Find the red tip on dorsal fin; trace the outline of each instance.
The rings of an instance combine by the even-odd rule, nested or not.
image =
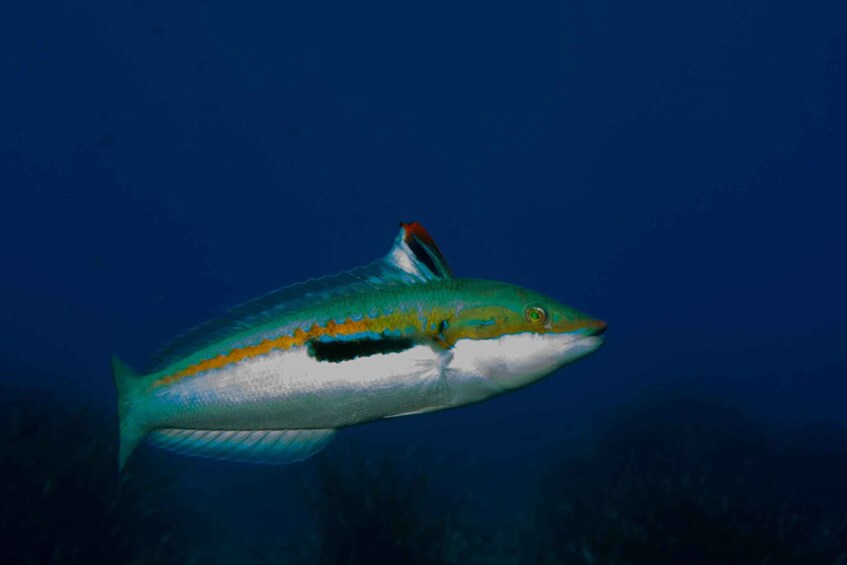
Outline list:
[[[413,235],[418,238],[418,240],[427,245],[437,248],[432,237],[420,223],[416,222],[405,223],[401,222],[401,226],[405,231],[404,240],[408,243]]]

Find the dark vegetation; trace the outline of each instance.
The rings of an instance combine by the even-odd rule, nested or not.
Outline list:
[[[286,562],[325,564],[343,563],[350,565],[382,563],[424,564],[465,563],[482,549],[482,537],[472,530],[464,516],[462,500],[440,496],[435,498],[429,483],[428,465],[420,458],[391,452],[375,460],[363,458],[361,449],[347,449],[342,455],[320,459],[309,476],[303,478],[302,489],[312,521],[313,531],[288,548]]]
[[[138,473],[128,472],[119,479],[115,462],[117,441],[116,418],[80,410],[70,410],[50,396],[30,391],[26,392],[3,390],[0,426],[0,468],[2,472],[3,501],[0,510],[3,542],[0,546],[0,563],[170,563],[183,552],[183,543],[166,524],[161,507],[162,497],[155,495],[167,488],[167,478],[162,473],[139,462]]]
[[[538,540],[535,562],[540,563],[847,563],[847,435],[844,430],[825,426],[784,432],[765,428],[748,420],[740,410],[720,404],[682,398],[650,399],[611,418],[600,427],[596,442],[583,453],[563,458],[549,469],[541,483],[533,521]]]
[[[781,430],[752,422],[739,410],[720,404],[676,398],[644,401],[605,420],[590,445],[568,455],[549,465],[540,482],[528,519],[494,528],[475,525],[467,501],[438,491],[429,479],[437,472],[424,456],[393,452],[372,458],[365,448],[332,449],[297,468],[303,506],[293,505],[283,489],[255,488],[257,513],[250,518],[273,526],[287,512],[298,512],[299,530],[279,526],[280,537],[249,545],[209,519],[172,504],[173,466],[142,448],[119,480],[116,471],[116,433],[114,415],[72,410],[45,394],[3,390],[0,465],[3,474],[1,563],[16,563],[474,563],[847,563],[847,435],[843,429],[826,425]],[[504,551],[493,541],[520,529],[520,546]]]

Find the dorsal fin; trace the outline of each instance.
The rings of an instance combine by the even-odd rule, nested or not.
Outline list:
[[[413,270],[420,273],[424,280],[453,278],[453,274],[440,250],[428,232],[417,221],[407,224],[401,222],[401,230],[390,255],[394,255],[396,251],[400,252],[396,265],[405,270]],[[415,267],[403,265],[400,256],[410,258]]]
[[[417,222],[401,223],[401,229],[389,253],[379,260],[338,274],[310,280],[281,288],[232,308],[224,317],[212,320],[194,328],[175,338],[154,355],[152,371],[158,371],[211,344],[241,332],[261,325],[285,313],[323,302],[357,294],[378,288],[452,278],[452,273],[443,255],[428,232]]]

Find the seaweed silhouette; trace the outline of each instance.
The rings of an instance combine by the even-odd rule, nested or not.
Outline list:
[[[295,562],[329,564],[343,563],[349,565],[383,563],[422,564],[461,563],[478,551],[482,543],[481,534],[472,530],[464,518],[461,500],[438,494],[430,487],[426,466],[419,460],[390,451],[377,460],[367,458],[361,449],[349,448],[337,455],[324,457],[317,462],[311,474],[302,480],[302,490],[313,524],[313,531],[287,550],[289,560]]]
[[[829,442],[812,454],[808,447],[822,431],[809,429],[796,433],[790,442],[779,441],[737,409],[717,403],[680,398],[652,399],[609,419],[601,430],[595,445],[585,453],[561,458],[544,476],[534,508],[533,529],[537,540],[536,563],[843,563],[847,558],[847,469],[847,433],[831,428],[825,434]],[[807,487],[821,480],[821,473],[841,477],[841,487],[829,491],[830,509],[808,496]],[[816,466],[797,467],[798,449],[816,460]]]
[[[3,419],[0,438],[0,468],[3,474],[4,502],[0,509],[5,541],[0,547],[0,561],[7,563],[162,563],[183,562],[187,560],[177,535],[161,517],[159,492],[167,485],[167,477],[151,468],[136,476],[130,472],[119,477],[115,464],[116,448],[114,419],[82,410],[73,410],[49,396],[41,393],[6,390],[3,395]]]
[[[244,494],[262,498],[253,517],[286,533],[277,539],[262,539],[255,547],[227,530],[227,508],[222,508],[216,523],[171,503],[171,466],[142,449],[122,476],[118,476],[115,463],[117,441],[114,414],[77,410],[41,392],[3,391],[0,409],[0,468],[3,474],[4,503],[0,508],[5,543],[0,544],[0,563],[226,563],[409,564],[527,562],[545,563],[847,563],[847,431],[836,426],[768,427],[747,418],[741,410],[720,403],[676,397],[649,399],[607,418],[588,447],[561,457],[542,476],[522,532],[488,523],[485,531],[469,519],[468,499],[450,494],[432,480],[437,471],[433,456],[389,450],[377,458],[360,446],[336,447],[298,468],[286,468],[300,477],[303,511],[296,507],[288,488],[274,488],[274,481],[244,486]],[[307,518],[300,532],[285,527],[283,517]]]

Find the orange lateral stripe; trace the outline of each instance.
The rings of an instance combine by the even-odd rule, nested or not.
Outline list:
[[[364,318],[358,321],[348,319],[341,323],[331,320],[324,326],[314,325],[307,331],[297,328],[293,334],[272,339],[267,339],[255,345],[235,349],[226,354],[222,354],[195,364],[176,372],[156,380],[150,385],[151,389],[174,383],[186,377],[207,371],[216,369],[248,359],[267,354],[274,350],[285,351],[295,347],[302,347],[307,341],[324,336],[332,337],[367,332],[381,332],[402,321],[406,317],[395,312],[395,314],[372,319]]]

